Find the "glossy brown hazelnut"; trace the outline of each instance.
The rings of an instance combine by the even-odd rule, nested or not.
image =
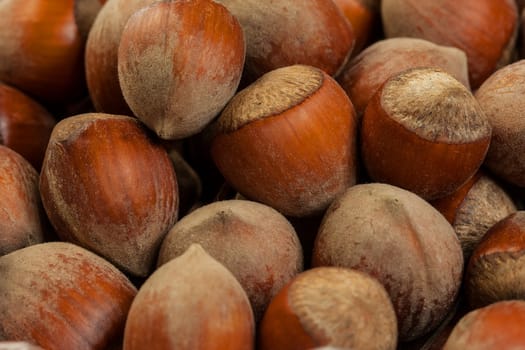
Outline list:
[[[378,279],[387,290],[394,306],[398,321],[399,339],[403,341],[413,340],[435,329],[446,316],[452,307],[460,286],[463,270],[463,258],[460,244],[452,227],[440,213],[427,202],[413,193],[391,185],[374,183],[356,185],[350,188],[333,202],[326,212],[317,235],[313,253],[313,266],[336,266],[356,269],[365,272]]]
[[[363,116],[361,130],[361,151],[363,162],[368,174],[373,181],[388,183],[411,191],[428,200],[436,199],[453,193],[476,173],[482,164],[488,149],[491,137],[491,127],[483,111],[470,91],[452,76],[437,68],[414,68],[402,72],[388,79],[376,93],[368,105]]]
[[[143,284],[132,304],[126,321],[123,350],[130,350],[151,348],[160,349],[211,349],[250,350],[254,348],[255,330],[253,316],[249,301],[243,289],[231,272],[205,252],[200,245],[194,244],[189,247],[184,254],[159,267]]]
[[[332,0],[311,0],[307,1],[285,0],[274,2],[255,0],[218,0],[218,2],[226,6],[234,16],[238,18],[245,34],[247,47],[244,80],[250,83],[266,73],[278,68],[296,64],[310,65],[321,69],[330,75],[336,75],[342,68],[348,59],[353,49],[355,42],[355,37],[351,26],[342,13]]]
[[[367,47],[358,55],[350,61],[337,79],[350,98],[355,107],[357,115],[360,119],[370,99],[387,79],[407,69],[421,67],[438,67],[449,73],[468,88],[470,87],[468,77],[467,57],[464,52],[456,48],[438,45],[426,40],[415,38],[391,38],[378,41]]]
[[[93,113],[74,116],[61,120],[54,129],[45,156],[40,179],[40,190],[44,207],[51,222],[60,238],[78,244],[103,256],[120,268],[134,275],[147,276],[153,268],[162,240],[177,218],[178,202],[178,191],[176,177],[172,164],[166,151],[137,119],[132,117]]]
[[[4,0],[0,4],[0,80],[23,91],[40,102],[52,105],[62,104],[75,98],[81,97],[85,88],[83,58],[84,42],[79,33],[75,20],[74,12],[75,0],[50,1],[32,0],[23,1],[13,0]]]
[[[136,12],[128,19],[121,36],[118,53],[118,77],[124,98],[134,114],[160,137],[164,139],[182,139],[200,132],[212,119],[218,115],[237,90],[243,69],[245,54],[245,43],[242,29],[237,19],[222,5],[211,0],[157,2]]]
[[[352,104],[340,86],[331,77],[321,70],[310,66],[296,65],[277,69],[266,74],[234,97],[226,107],[214,125],[215,135],[210,148],[213,160],[228,183],[246,198],[264,203],[289,216],[307,216],[321,213],[337,195],[356,182],[356,119]]]
[[[490,228],[481,241],[474,250],[467,266],[464,285],[468,300],[472,308],[482,307],[500,300],[517,299],[525,299],[525,286],[523,282],[525,278],[525,211],[519,210],[503,219]]]
[[[25,247],[31,245],[44,242],[43,217],[44,213],[43,211],[38,188],[38,174],[34,168],[20,155],[14,151],[0,144],[0,256]]]
[[[0,257],[0,270],[2,274],[2,282],[0,286],[0,340],[23,341],[31,342],[45,349],[104,349],[118,337],[122,336],[129,308],[137,290],[122,272],[102,258],[74,244],[62,242],[51,242],[30,246]]]
[[[130,16],[140,9],[154,2],[156,0],[108,0],[98,13],[89,32],[85,47],[85,74],[90,97],[97,112],[126,115],[131,117],[132,113],[123,97],[118,78],[118,50],[122,32]]]
[[[432,201],[431,204],[443,214],[452,225],[459,239],[462,246],[464,258],[468,260],[472,252],[487,231],[490,228],[499,221],[517,210],[516,206],[512,199],[504,189],[487,174],[479,172],[451,195]]]
[[[521,60],[500,69],[490,76],[476,92],[475,96],[488,119],[493,131],[491,142],[484,164],[496,176],[510,183],[525,188],[525,120],[522,116],[525,109],[525,103],[522,97],[525,92],[525,60]]]
[[[19,90],[0,82],[0,144],[9,147],[27,159],[36,170],[40,171],[46,148],[53,128],[56,123],[55,119],[42,105]]]
[[[283,288],[271,302],[260,325],[258,335],[259,350],[270,350],[310,349],[318,346],[331,346],[348,349],[375,349],[396,349],[397,341],[397,320],[390,298],[384,287],[374,278],[364,273],[349,269],[333,267],[321,267],[308,270],[298,275]]]
[[[255,320],[259,321],[271,300],[281,288],[303,269],[303,258],[301,246],[295,230],[284,216],[272,208],[260,203],[243,200],[225,200],[203,206],[185,216],[172,227],[164,239],[159,254],[158,265],[160,266],[181,255],[193,244],[200,244],[207,253],[227,268],[237,279],[247,294],[254,312]]]
[[[514,49],[518,30],[518,14],[515,0],[382,0],[381,5],[382,23],[387,37],[415,37],[425,39],[443,45],[456,47],[464,51],[468,58],[468,69],[470,82],[473,89],[477,89],[489,75],[499,67],[509,63]]]
[[[510,301],[502,301],[471,311],[460,320],[453,330],[442,350],[482,350],[505,349],[520,349],[525,347],[525,334],[523,331],[523,325],[525,322],[525,301],[521,300],[514,300]]]

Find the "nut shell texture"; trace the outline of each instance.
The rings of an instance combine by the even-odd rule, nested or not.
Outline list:
[[[245,34],[247,46],[245,72],[250,82],[270,71],[282,67],[297,64],[303,64],[317,67],[332,75],[336,75],[347,61],[353,49],[355,40],[352,28],[342,13],[331,0],[312,0],[306,1],[284,0],[219,0],[239,21]]]
[[[434,199],[448,195],[456,190],[475,174],[481,165],[488,150],[491,134],[491,126],[478,103],[469,90],[450,75],[439,69],[429,68],[415,68],[401,73],[388,79],[371,100],[364,114],[361,131],[362,153],[365,166],[370,176],[374,181],[387,183],[407,189],[427,199]]]
[[[295,216],[305,216],[319,213],[327,207],[333,199],[356,181],[356,121],[353,106],[341,87],[327,74],[314,67],[296,65],[274,70],[240,92],[232,99],[214,125],[216,134],[211,147],[211,153],[216,165],[229,183],[246,198],[267,204],[286,215]]]
[[[521,349],[525,347],[525,334],[523,331],[523,325],[525,322],[525,302],[520,300],[498,302],[472,311],[463,317],[454,328],[442,350],[482,350],[505,349]]]
[[[254,343],[254,323],[253,316],[247,296],[235,277],[222,265],[207,254],[198,244],[190,246],[183,255],[168,262],[156,270],[141,287],[131,307],[126,324],[123,350],[135,350],[151,348],[154,343],[155,349],[201,349],[206,350],[211,349],[252,350]]]
[[[136,116],[164,139],[178,139],[190,136],[202,130],[221,110],[234,94],[240,81],[245,57],[245,44],[242,29],[236,18],[223,6],[211,0],[197,0],[193,1],[165,1],[157,2],[138,11],[129,18],[121,37],[118,55],[118,71],[120,85],[126,101]]]
[[[328,345],[340,348],[357,349],[395,349],[397,344],[397,320],[391,301],[384,287],[375,279],[364,273],[349,269],[330,267],[321,267],[305,271],[292,280],[272,301],[261,323],[259,336],[261,349],[288,349],[311,348],[315,346]]]
[[[490,76],[476,92],[475,96],[485,113],[493,129],[493,134],[488,152],[486,157],[485,164],[494,174],[508,182],[521,187],[525,187],[525,119],[523,115],[525,108],[525,102],[522,97],[525,92],[525,60],[521,60],[502,68]]]
[[[231,271],[240,283],[249,297],[256,320],[260,320],[269,302],[285,284],[303,269],[303,257],[301,245],[293,227],[284,216],[272,208],[260,203],[243,200],[229,200],[215,202],[199,208],[185,216],[172,227],[163,241],[159,255],[159,266],[174,258],[183,254],[190,245],[196,243],[201,245],[205,251]]]
[[[103,114],[85,114],[67,118],[58,123],[53,132],[45,157],[40,180],[40,187],[43,204],[50,220],[61,239],[76,243],[105,257],[119,267],[135,275],[146,276],[153,267],[159,247],[164,236],[177,219],[178,198],[176,176],[166,150],[152,139],[138,119],[129,117]]]
[[[74,244],[63,242],[38,244],[18,250],[0,258],[0,271],[2,278],[0,285],[0,340],[25,340],[50,350],[71,349],[87,350],[94,349],[106,349],[111,342],[122,334],[130,305],[136,293],[136,289],[122,272],[102,258]]]
[[[472,254],[468,264],[465,279],[465,288],[469,302],[472,307],[481,307],[500,300],[519,299],[525,298],[525,287],[523,283],[525,276],[525,211],[520,210],[501,220],[489,229]]]
[[[443,45],[456,47],[464,51],[468,58],[469,77],[472,88],[476,89],[501,65],[507,64],[510,60],[518,29],[518,11],[514,0],[464,0],[460,1],[450,0],[385,0],[380,3],[384,30],[387,37],[415,37],[425,39]],[[487,30],[488,26],[494,30]]]
[[[460,286],[463,268],[463,258],[460,244],[452,227],[438,211],[420,197],[410,192],[391,185],[373,183],[356,185],[350,188],[331,205],[325,214],[316,239],[313,254],[313,266],[336,266],[352,268],[368,273],[376,278],[384,285],[390,296],[397,316],[400,340],[414,339],[426,333],[437,326],[451,308]]]

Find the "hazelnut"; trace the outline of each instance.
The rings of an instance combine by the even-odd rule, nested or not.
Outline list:
[[[515,0],[382,0],[381,5],[381,12],[383,25],[386,37],[415,37],[425,39],[443,45],[456,47],[464,51],[468,58],[468,69],[470,82],[473,89],[477,89],[489,75],[499,67],[510,62],[515,45],[518,28],[518,14]]]
[[[178,197],[176,175],[166,150],[157,143],[137,119],[125,116],[93,113],[74,116],[61,120],[54,129],[45,156],[40,179],[40,188],[43,205],[54,228],[61,239],[78,244],[99,254],[129,273],[139,276],[147,276],[153,267],[162,239],[177,219]]]
[[[40,102],[52,105],[62,104],[72,99],[81,97],[85,90],[83,58],[84,42],[79,33],[74,14],[75,0],[50,1],[32,0],[5,0],[0,2],[0,80],[23,91]]]
[[[153,348],[158,349],[211,349],[252,350],[255,336],[253,314],[246,294],[237,280],[225,267],[207,254],[199,244],[189,246],[185,253],[161,266],[143,284],[132,304],[126,321],[123,350],[129,350]]]
[[[308,349],[318,346],[331,346],[350,349],[396,349],[397,341],[397,319],[391,301],[385,289],[377,280],[366,274],[355,270],[332,267],[320,267],[311,269],[299,274],[282,289],[272,301],[261,322],[258,336],[260,350],[268,350]]]
[[[40,243],[44,241],[44,235],[42,222],[44,214],[42,209],[38,186],[38,174],[34,168],[20,155],[14,151],[0,144],[0,198],[3,198],[0,202],[0,256],[30,245]]]
[[[525,301],[519,300],[513,300],[509,301],[500,301],[479,309],[473,310],[463,317],[454,328],[442,350],[482,350],[505,349],[520,349],[525,347],[525,334],[523,331],[523,325],[525,322]]]
[[[466,54],[457,48],[438,45],[426,40],[414,38],[389,38],[377,42],[367,47],[358,55],[350,61],[337,79],[350,98],[354,105],[358,116],[360,119],[371,98],[387,79],[407,69],[421,67],[435,67],[440,68],[449,73],[469,89],[467,61]]]
[[[438,326],[452,307],[460,286],[463,269],[463,258],[460,244],[452,227],[440,213],[427,202],[415,194],[397,187],[385,184],[371,183],[354,185],[331,204],[324,216],[315,242],[313,254],[313,266],[336,266],[350,268],[365,272],[378,279],[388,292],[394,306],[398,321],[399,339],[403,341],[413,340],[429,332]]]
[[[266,74],[234,97],[226,107],[214,125],[215,133],[211,147],[211,153],[215,163],[227,182],[245,197],[268,205],[289,216],[307,216],[319,213],[326,209],[333,199],[356,181],[356,125],[355,114],[352,104],[342,89],[331,77],[321,70],[310,66],[295,65],[277,69]]]
[[[503,188],[488,175],[481,172],[479,172],[452,194],[446,197],[431,202],[431,204],[441,212],[453,226],[462,246],[464,257],[467,261],[472,252],[489,228],[490,228],[499,221],[517,210],[513,201]]]
[[[355,39],[352,27],[339,9],[332,0],[313,0],[305,1],[287,0],[271,1],[249,0],[217,0],[222,4],[239,20],[245,34],[247,47],[244,80],[250,83],[266,73],[275,69],[296,64],[310,65],[321,69],[330,75],[337,75],[348,59],[354,47]]]
[[[373,181],[388,183],[411,191],[428,200],[436,199],[451,194],[472,177],[482,165],[489,146],[491,135],[491,126],[478,103],[469,90],[450,75],[437,68],[414,68],[402,72],[388,79],[377,92],[368,105],[363,116],[361,131],[361,153],[366,170]]]
[[[42,105],[19,90],[4,84],[0,83],[0,144],[9,147],[27,159],[36,170],[40,171],[46,148],[53,128],[56,123],[55,119]]]
[[[525,211],[520,210],[504,218],[490,228],[473,252],[467,266],[465,278],[465,289],[469,303],[474,308],[481,307],[497,301],[511,299],[521,299],[525,297],[525,286],[523,282],[525,275]]]
[[[490,146],[484,163],[489,170],[498,177],[510,183],[525,188],[525,120],[522,115],[525,110],[525,103],[522,97],[525,92],[525,60],[521,60],[500,69],[490,76],[476,92],[475,96],[488,119],[493,131]]]
[[[118,78],[118,50],[123,30],[130,16],[140,9],[156,1],[154,0],[108,0],[98,13],[89,32],[85,47],[85,74],[90,97],[97,112],[126,115],[132,116],[131,111],[123,97]]]
[[[104,349],[123,332],[127,314],[136,292],[135,288],[122,272],[102,258],[74,244],[63,242],[51,242],[30,246],[0,257],[0,271],[2,271],[2,282],[0,286],[0,340],[24,340],[35,344],[45,349]]]
[[[263,204],[244,200],[227,200],[209,204],[199,208],[184,217],[171,228],[161,246],[158,262],[159,267],[177,256],[182,255],[191,244],[198,243],[207,253],[226,267],[237,279],[248,295],[256,321],[260,320],[270,301],[285,284],[303,269],[303,258],[301,245],[294,229],[285,217],[275,210]]]
[[[157,2],[136,12],[128,19],[121,36],[118,53],[118,76],[124,98],[135,115],[159,136],[164,139],[181,139],[198,133],[219,113],[234,94],[239,84],[244,63],[245,45],[242,29],[236,18],[223,6],[211,0],[195,0],[193,1],[167,1]]]

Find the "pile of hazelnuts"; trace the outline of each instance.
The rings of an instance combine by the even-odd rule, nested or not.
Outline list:
[[[372,349],[525,349],[525,33],[525,0],[2,0],[0,10],[0,349],[234,349]]]

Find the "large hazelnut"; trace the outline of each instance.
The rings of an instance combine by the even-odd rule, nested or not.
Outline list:
[[[303,269],[303,257],[300,243],[294,229],[285,217],[275,210],[265,205],[245,200],[227,200],[209,204],[199,208],[182,218],[168,233],[161,246],[158,262],[159,266],[178,256],[182,255],[191,244],[198,243],[215,259],[224,265],[237,279],[246,292],[250,300],[256,321],[260,320],[270,301],[285,284]]]
[[[184,254],[168,262],[156,270],[141,287],[131,306],[125,328],[123,350],[160,349],[199,349],[204,350],[211,349],[250,350],[254,348],[255,333],[253,315],[246,293],[233,275],[221,264],[207,254],[200,245],[194,244],[189,247]]]
[[[402,72],[388,79],[377,92],[368,105],[363,116],[361,131],[361,147],[363,162],[372,181],[388,183],[411,191],[428,200],[446,196],[455,191],[475,174],[483,163],[491,139],[491,127],[479,104],[468,89],[450,75],[437,68],[414,68]]]
[[[124,98],[135,115],[163,139],[181,139],[198,133],[218,114],[234,94],[239,84],[243,68],[245,55],[245,45],[243,32],[237,19],[223,6],[211,0],[157,2],[138,11],[129,18],[121,36],[118,54],[118,76]]]
[[[176,176],[171,162],[166,151],[137,119],[130,117],[95,113],[74,116],[64,119],[58,123],[53,131],[45,156],[40,179],[40,190],[44,207],[53,226],[61,239],[79,244],[103,256],[124,270],[134,275],[147,276],[154,266],[159,247],[164,236],[177,219],[178,197]]]
[[[507,64],[511,61],[518,30],[518,14],[515,0],[382,0],[381,5],[381,11],[384,30],[387,37],[415,37],[425,39],[443,45],[456,47],[464,51],[468,58],[468,69],[470,82],[473,89],[477,89],[490,74],[500,66]]]
[[[122,272],[102,258],[74,244],[62,242],[40,243],[0,257],[0,269],[2,276],[0,287],[0,340],[27,341],[38,345],[45,349],[104,349],[122,335],[128,311],[136,292],[135,288]]]
[[[264,203],[289,216],[305,216],[321,213],[333,199],[356,181],[356,119],[352,104],[343,90],[329,75],[317,68],[301,65],[295,65],[277,69],[266,74],[254,83],[234,96],[214,125],[215,135],[210,148],[213,160],[227,181],[246,198]]]
[[[452,227],[440,213],[427,202],[415,194],[397,187],[385,184],[371,183],[355,185],[334,201],[325,214],[315,242],[313,257],[313,266],[336,266],[352,268],[368,273],[379,280],[387,290],[394,306],[398,321],[399,337],[401,341],[411,340],[421,336],[438,326],[452,307],[460,286],[463,269],[463,258],[460,244]]]
[[[397,341],[397,319],[391,301],[384,287],[374,278],[364,273],[350,269],[331,267],[320,267],[308,270],[298,275],[283,288],[271,302],[260,325],[258,336],[260,350],[274,350],[309,349],[318,346],[331,346],[339,348],[364,350],[369,349],[396,349]]]
[[[218,2],[224,4],[239,21],[245,34],[247,47],[244,80],[251,82],[268,72],[278,68],[296,64],[310,65],[322,69],[330,75],[336,75],[344,65],[352,52],[355,41],[354,33],[350,24],[336,5],[332,0],[310,0],[306,1],[286,0],[272,1],[249,0],[218,0]]]

